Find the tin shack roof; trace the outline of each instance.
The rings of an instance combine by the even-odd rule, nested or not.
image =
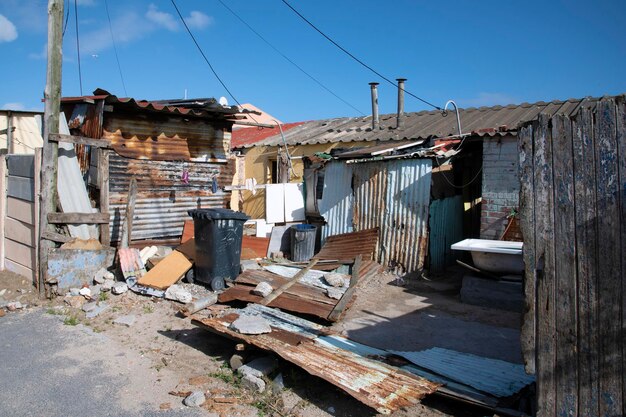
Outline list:
[[[364,141],[383,141],[420,140],[458,135],[456,118],[454,112],[448,112],[447,116],[443,116],[441,111],[423,111],[404,114],[403,127],[396,129],[396,113],[380,115],[380,129],[372,130],[372,117],[346,117],[304,122],[284,133],[287,144],[294,145]],[[586,98],[557,101],[516,104],[501,106],[459,109],[463,132],[482,137],[509,134],[516,134],[517,124],[534,119],[541,113],[574,115],[580,107],[594,107],[600,98]],[[247,141],[234,147],[247,148],[255,146],[274,146],[282,143],[281,133],[277,132],[264,139],[256,142]]]

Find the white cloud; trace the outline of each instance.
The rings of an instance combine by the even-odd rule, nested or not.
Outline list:
[[[36,52],[31,53],[27,56],[31,59],[35,59],[38,60],[43,59],[47,59],[47,43],[44,43],[43,47],[40,52],[36,53]]]
[[[190,28],[199,29],[203,29],[207,27],[213,23],[214,19],[210,16],[207,15],[199,11],[191,11],[190,16],[186,17],[185,21]]]
[[[113,19],[111,24],[114,38],[117,44],[130,43],[143,37],[153,30],[144,19],[133,12],[129,12]],[[81,36],[81,52],[83,51],[87,54],[96,54],[111,47],[113,43],[111,35],[111,31],[107,24],[98,29],[88,32]]]
[[[16,28],[14,24],[7,18],[4,15],[0,14],[0,42],[11,42],[18,38],[18,33]]]
[[[505,93],[493,92],[480,92],[477,96],[472,98],[459,100],[458,103],[460,107],[479,107],[486,106],[505,105],[518,103],[519,101],[516,97],[509,95]]]
[[[8,102],[10,103],[6,103],[2,106],[2,110],[11,110],[22,111],[26,109],[25,105],[23,103],[15,102]]]
[[[151,21],[165,28],[170,31],[178,31],[179,26],[173,14],[159,11],[157,7],[153,4],[150,4],[148,11],[146,13],[146,18]]]

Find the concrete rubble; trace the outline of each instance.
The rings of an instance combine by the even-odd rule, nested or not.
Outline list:
[[[324,275],[325,280],[330,286],[335,287],[342,287],[346,286],[346,281],[350,282],[346,275],[332,272]]]
[[[102,268],[95,274],[94,278],[94,282],[97,284],[102,284],[106,281],[108,280],[113,281],[115,277],[113,273],[104,268]]]
[[[326,289],[326,293],[328,296],[329,297],[333,299],[341,299],[344,293],[345,292],[340,289],[335,287],[330,287]]]
[[[124,282],[115,282],[111,288],[111,291],[113,294],[120,295],[124,293],[128,290],[128,285]]]
[[[206,397],[202,391],[194,391],[188,396],[183,400],[183,404],[189,407],[200,407],[206,401]]]
[[[116,324],[128,327],[130,327],[135,323],[136,317],[135,315],[125,315],[117,318],[113,320],[113,323]]]
[[[185,304],[192,302],[192,296],[190,292],[185,289],[180,285],[174,284],[169,287],[165,292],[165,298],[169,300],[174,300]]]
[[[273,289],[271,285],[269,283],[265,282],[260,282],[252,291],[253,294],[258,295],[262,297],[266,297],[272,293]]]
[[[109,305],[105,303],[98,303],[98,304],[95,308],[90,311],[86,313],[86,318],[90,319],[96,317],[110,307],[109,306]]]
[[[231,323],[229,327],[230,329],[242,334],[260,334],[269,333],[272,331],[269,322],[265,319],[261,317],[257,316],[241,316]]]

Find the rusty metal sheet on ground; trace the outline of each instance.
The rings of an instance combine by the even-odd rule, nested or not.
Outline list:
[[[300,367],[312,375],[319,377],[340,388],[361,402],[384,414],[388,414],[401,408],[417,404],[425,395],[435,392],[440,385],[381,362],[364,357],[339,347],[317,342],[317,335],[323,333],[313,324],[306,326],[307,321],[279,312],[279,320],[287,325],[278,324],[277,320],[272,320],[272,310],[255,304],[254,309],[259,309],[264,318],[269,319],[273,329],[271,333],[259,335],[245,335],[232,331],[227,327],[240,315],[231,314],[218,318],[192,317],[193,323],[221,335],[248,343],[264,350],[272,351],[284,359]],[[285,340],[297,340],[297,343],[290,343]],[[288,321],[290,317],[294,317],[292,321]],[[244,315],[244,310],[238,310]]]
[[[364,260],[369,260],[373,259],[378,239],[379,228],[373,228],[357,232],[329,236],[320,251],[313,257],[322,260],[354,260],[358,255],[362,255]],[[314,269],[323,270],[331,270],[340,266],[340,264],[318,264]]]

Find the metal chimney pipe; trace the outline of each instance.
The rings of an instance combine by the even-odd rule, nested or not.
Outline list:
[[[377,86],[380,84],[376,82],[372,82],[368,84],[371,86],[372,115],[372,130],[378,129],[379,125],[378,102],[378,97]]]
[[[397,128],[401,128],[403,125],[404,119],[403,121],[404,111],[404,84],[407,79],[403,78],[397,78],[398,88],[398,97],[397,120]]]

